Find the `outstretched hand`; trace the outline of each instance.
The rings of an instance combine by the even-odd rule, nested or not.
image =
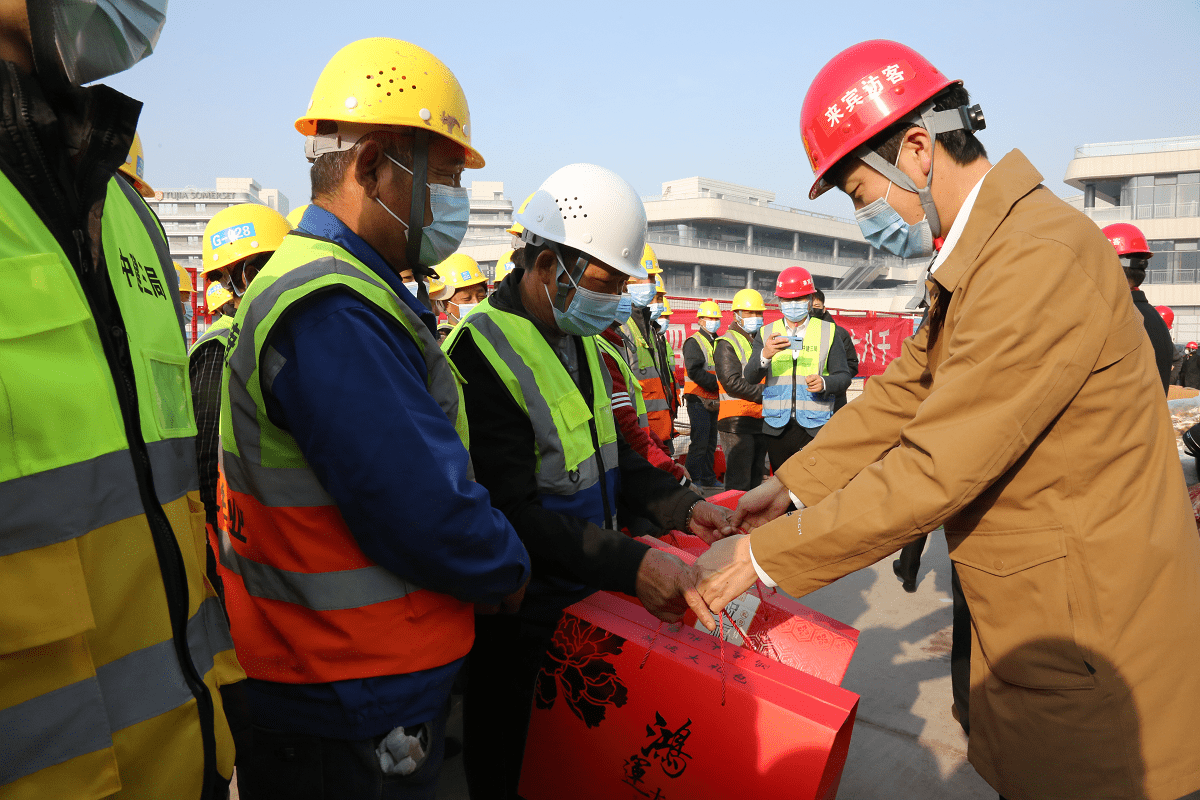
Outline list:
[[[745,493],[740,499],[737,507],[729,519],[729,525],[736,529],[740,528],[750,530],[771,521],[786,512],[791,504],[790,494],[778,477],[773,476],[758,487]]]
[[[692,510],[689,531],[699,537],[707,544],[711,545],[716,541],[736,533],[737,528],[730,523],[731,512],[725,508],[702,500],[694,506]]]

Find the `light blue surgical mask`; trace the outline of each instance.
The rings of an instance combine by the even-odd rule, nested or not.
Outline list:
[[[914,225],[907,223],[887,201],[885,196],[860,209],[855,212],[856,219],[865,239],[874,247],[885,250],[903,258],[929,257],[933,252],[933,237],[927,217]]]
[[[457,304],[458,314],[456,315],[450,314],[447,309],[447,316],[456,320],[460,320],[466,317],[478,304],[476,303],[462,303]]]
[[[762,327],[763,321],[761,317],[749,317],[747,318],[740,318],[741,324],[745,331],[750,334],[753,335]]]
[[[714,334],[715,335],[720,326],[720,320],[714,319],[705,319],[702,323],[703,328],[710,334]]]
[[[464,188],[435,184],[426,184],[429,193],[430,203],[434,219],[430,225],[423,227],[419,260],[422,265],[433,266],[441,263],[458,249],[467,232],[470,208],[469,192]],[[408,230],[410,226],[377,197],[375,201]],[[412,171],[385,152],[386,157],[400,168],[412,175]]]
[[[650,321],[655,321],[659,319],[664,309],[664,304],[658,302],[649,304],[650,316]]]
[[[669,319],[666,317],[661,317],[655,320],[655,321],[659,328],[659,330],[665,332],[669,324]]]
[[[639,308],[645,308],[650,304],[656,293],[656,287],[652,282],[645,284],[634,284],[628,286],[628,290],[631,296],[633,305]]]
[[[632,312],[632,296],[627,292],[623,292],[620,297],[618,304],[615,321],[620,324],[628,320]]]
[[[609,327],[616,318],[617,310],[620,300],[619,295],[595,292],[579,286],[562,263],[561,257],[556,253],[560,267],[559,275],[566,274],[571,284],[575,286],[575,292],[565,311],[559,311],[549,294],[548,289],[544,287],[547,297],[550,301],[556,324],[565,333],[582,336],[592,336],[600,333]]]
[[[419,285],[415,282],[403,282],[404,287],[411,293],[415,299],[418,295]]]
[[[781,310],[787,321],[793,324],[797,324],[805,321],[809,315],[809,307],[807,301],[785,301],[781,300],[780,305]]]

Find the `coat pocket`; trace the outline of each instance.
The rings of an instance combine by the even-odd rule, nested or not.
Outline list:
[[[1092,688],[1095,680],[1076,641],[1063,527],[1055,526],[1012,531],[976,532],[960,536],[948,531],[951,560],[956,564],[979,644],[991,672],[1006,683],[1034,689],[1061,689]]]

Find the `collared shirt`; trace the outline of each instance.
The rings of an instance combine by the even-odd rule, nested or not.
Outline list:
[[[334,500],[361,550],[375,562],[414,584],[467,601],[495,604],[522,585],[530,570],[528,556],[505,517],[490,506],[487,490],[468,478],[468,454],[449,419],[426,389],[427,370],[422,353],[409,334],[391,319],[348,291],[326,291],[288,309],[275,326],[272,343],[284,362],[264,399],[269,419],[291,434],[322,485]],[[303,685],[246,680],[247,701],[256,723],[268,728],[357,741],[385,733],[397,726],[423,723],[441,712],[462,659],[443,666],[412,673]],[[436,319],[403,285],[399,276],[374,249],[332,214],[314,205],[306,211],[298,230],[333,241],[359,259],[434,331]]]
[[[930,274],[934,273],[937,269],[947,258],[961,236],[983,183],[991,169],[977,182],[965,199],[949,232],[944,239],[944,243],[930,266]],[[750,553],[752,564],[760,580],[768,587],[773,587],[777,585],[758,564],[754,558],[753,551],[751,546]],[[789,495],[798,510],[806,507],[797,496],[789,491]]]

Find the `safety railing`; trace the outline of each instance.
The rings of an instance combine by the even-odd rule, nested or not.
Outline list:
[[[889,256],[876,255],[868,262],[867,257],[851,256],[834,256],[788,249],[764,247],[755,245],[748,246],[741,243],[681,236],[651,231],[647,236],[647,242],[653,244],[665,244],[751,255],[758,255],[795,261],[804,261],[848,267],[857,267],[869,263],[883,267],[905,267],[922,260],[907,260]]]
[[[642,197],[643,202],[651,202],[700,199],[730,202],[767,208],[850,225],[856,225],[855,220],[792,207],[776,203],[733,196],[723,195],[719,197],[713,192],[672,192],[667,194]]]
[[[1105,143],[1083,144],[1075,148],[1075,158],[1103,156],[1132,155],[1200,149],[1200,136],[1175,137]]]

